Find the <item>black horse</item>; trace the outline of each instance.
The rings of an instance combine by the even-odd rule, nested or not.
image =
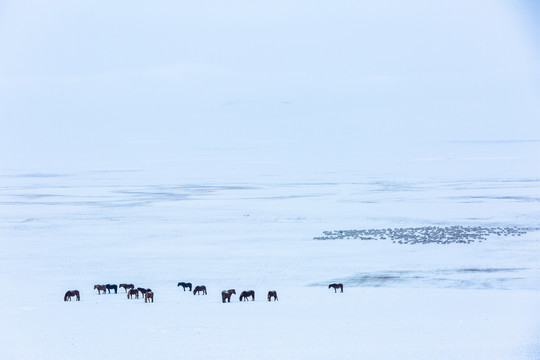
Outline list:
[[[177,286],[178,287],[182,286],[184,291],[187,289],[185,288],[189,288],[190,293],[192,290],[192,284],[188,282],[179,282]]]
[[[337,292],[338,288],[343,294],[343,284],[339,283],[338,284],[334,283],[333,283],[328,286],[328,289],[332,288]]]
[[[207,295],[207,293],[206,286],[202,285],[200,286],[196,286],[193,291],[194,296],[195,295],[199,295],[202,291],[203,295]]]
[[[227,300],[230,304],[230,299],[232,295],[232,294],[236,294],[235,289],[228,289],[230,290],[226,290],[222,291],[222,301],[224,304]]]
[[[268,294],[267,299],[268,297],[268,302],[269,300],[270,302],[273,297],[274,301],[277,301],[278,299],[277,292],[275,291],[269,291]]]
[[[76,301],[80,301],[80,294],[78,290],[70,290],[72,291],[67,291],[64,297],[64,301],[71,301],[71,297],[75,296],[76,297]]]
[[[106,284],[106,287],[110,295],[111,290],[114,290],[114,293],[117,294],[117,289],[118,289],[117,285],[113,284]]]
[[[240,293],[239,301],[247,301],[248,299],[248,297],[252,297],[252,301],[255,301],[255,292],[252,290],[248,290],[250,291],[242,291],[241,295]]]

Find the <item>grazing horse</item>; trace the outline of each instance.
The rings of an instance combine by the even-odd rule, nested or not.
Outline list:
[[[76,301],[80,301],[80,294],[78,290],[71,290],[66,292],[64,297],[64,301],[71,301],[71,297],[75,296],[76,297]]]
[[[195,295],[199,295],[200,292],[204,293],[203,294],[203,295],[207,295],[207,293],[206,286],[202,285],[200,286],[196,286],[193,291],[194,296]]]
[[[135,290],[139,291],[141,294],[141,296],[144,296],[146,292],[148,292],[152,290],[150,289],[145,289],[140,287]]]
[[[222,294],[222,301],[224,304],[227,300],[230,304],[230,299],[232,295],[232,294],[236,294],[235,289],[228,289],[230,290],[226,290],[222,291],[221,296]]]
[[[147,291],[144,295],[145,300],[145,304],[147,302],[152,302],[153,304],[153,299],[154,293],[151,291]]]
[[[98,296],[102,290],[105,294],[106,293],[107,287],[104,285],[95,285],[94,288],[98,290]]]
[[[192,284],[188,282],[179,282],[177,286],[178,287],[182,286],[184,291],[187,289],[185,288],[189,288],[190,293],[192,290]]]
[[[276,301],[278,300],[277,292],[275,291],[269,291],[268,294],[268,301],[272,301],[271,300],[273,297],[275,302]]]
[[[333,288],[336,293],[338,289],[340,289],[342,294],[343,292],[343,284],[339,283],[340,284],[333,283],[328,286],[328,289]]]
[[[120,288],[124,288],[126,292],[127,293],[129,289],[134,289],[134,285],[132,284],[120,284],[119,286]]]
[[[130,299],[130,298],[132,299],[134,295],[137,300],[139,297],[139,293],[137,289],[130,289],[127,294],[127,298]]]
[[[105,285],[110,295],[111,290],[114,290],[115,294],[117,294],[117,289],[118,289],[117,285],[113,284],[107,284]]]
[[[240,293],[239,301],[245,301],[249,300],[246,298],[251,297],[252,297],[252,301],[256,300],[255,299],[255,292],[252,290],[248,290],[250,291],[242,291],[241,295]]]

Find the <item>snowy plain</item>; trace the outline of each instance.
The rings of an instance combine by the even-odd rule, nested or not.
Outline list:
[[[0,280],[5,290],[0,295],[0,349],[4,359],[180,359],[210,358],[305,359],[538,359],[540,355],[540,265],[539,182],[536,154],[521,159],[427,160],[389,165],[395,173],[360,171],[310,172],[268,175],[247,166],[218,170],[221,176],[168,169],[161,165],[153,169],[133,169],[9,172],[1,176],[1,244]],[[388,240],[367,241],[348,239],[321,241],[313,239],[328,230],[454,225],[524,228],[528,232],[522,236],[494,237],[468,244],[399,245]],[[93,284],[128,283],[153,289],[156,302],[147,305],[143,300],[128,300],[125,293],[98,295]],[[220,291],[231,288],[256,291],[256,302],[241,302],[233,295],[231,303],[221,304]],[[175,286],[180,280],[208,286],[208,296],[196,296]],[[81,301],[63,302],[63,294],[72,288],[81,291]],[[335,293],[326,286],[331,282],[344,282],[344,293]],[[266,301],[267,290],[277,290],[279,302]]]

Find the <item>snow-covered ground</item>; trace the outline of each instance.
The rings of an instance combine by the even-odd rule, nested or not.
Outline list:
[[[13,172],[2,175],[0,191],[1,212],[0,311],[1,359],[144,359],[244,358],[263,359],[538,359],[540,355],[540,266],[539,179],[534,169],[529,174],[486,176],[369,176],[347,173],[330,173],[318,176],[237,178],[156,176],[147,171],[76,171],[68,172]],[[369,241],[346,239],[320,241],[312,239],[330,230],[452,225],[527,228],[525,236],[494,237],[469,244],[400,245],[388,240]],[[93,284],[129,283],[154,289],[155,303],[146,305],[143,300],[128,300],[125,293],[98,295]],[[234,294],[230,304],[221,304],[220,290],[229,289],[256,291],[256,301],[240,303]],[[208,296],[196,296],[175,286],[180,280],[208,286]],[[73,288],[81,291],[81,302],[63,302],[63,294]],[[344,294],[327,289],[328,282],[344,282]],[[279,302],[266,302],[267,290],[278,290]]]

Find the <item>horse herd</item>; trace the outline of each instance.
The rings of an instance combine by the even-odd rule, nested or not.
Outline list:
[[[139,294],[144,298],[145,302],[153,302],[154,294],[152,290],[139,287],[135,288],[133,284],[119,284],[118,286],[114,284],[108,284],[104,285],[94,285],[94,290],[98,290],[98,295],[109,292],[109,295],[113,289],[116,295],[118,287],[122,288],[126,291],[128,299],[139,299]],[[251,290],[240,292],[239,301],[248,301],[251,297],[251,301],[255,301],[255,291]],[[230,302],[232,295],[236,295],[236,289],[230,289],[228,290],[223,290],[221,293],[223,303]],[[65,292],[64,301],[71,301],[71,297],[76,297],[76,301],[80,301],[80,294],[78,290],[72,290]],[[206,285],[195,286],[193,290],[193,295],[207,295]],[[268,292],[267,297],[268,301],[278,301],[277,291],[272,290]],[[338,289],[343,293],[343,284],[331,283],[333,284],[328,285],[328,289],[333,288],[336,293]],[[188,282],[178,282],[177,287],[182,286],[185,292],[187,287],[191,293],[192,289],[192,284]]]

